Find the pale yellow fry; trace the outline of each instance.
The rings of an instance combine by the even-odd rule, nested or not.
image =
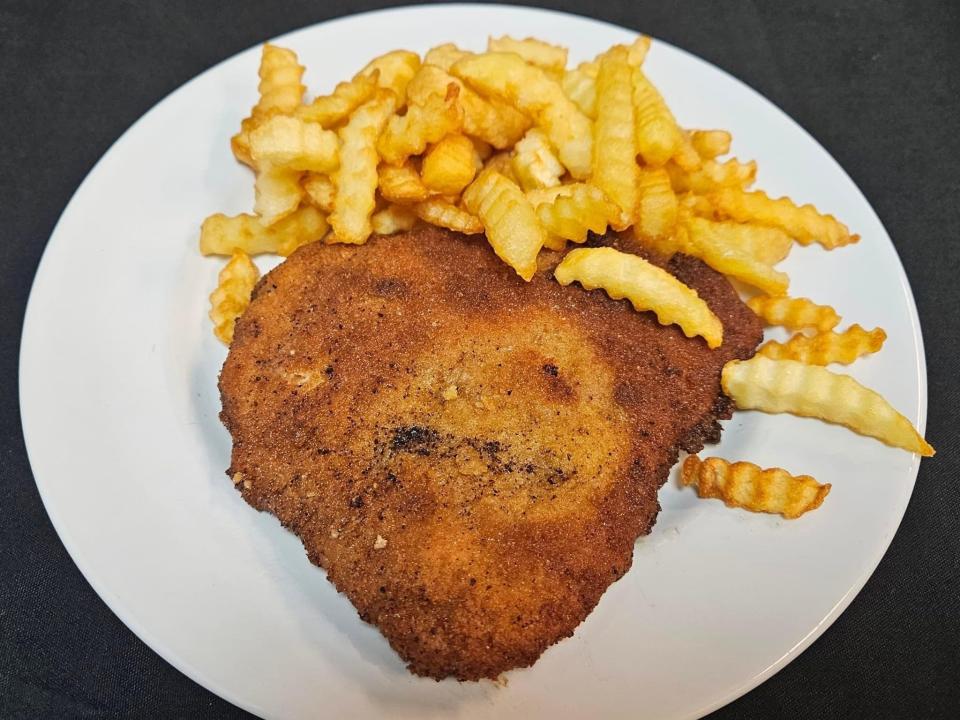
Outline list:
[[[430,199],[413,205],[413,210],[420,219],[430,224],[466,234],[478,234],[484,232],[484,226],[479,218],[442,199]]]
[[[683,194],[678,197],[679,205],[687,211],[693,214],[710,219],[714,219],[715,215],[714,210],[708,199],[704,196],[688,192]]]
[[[241,316],[249,304],[252,292],[260,276],[259,271],[248,255],[241,250],[236,250],[230,260],[219,273],[217,287],[210,295],[211,308],[208,314],[213,323],[215,336],[228,346],[232,342],[236,318]]]
[[[242,121],[240,131],[231,140],[231,147],[237,159],[252,167],[254,163],[249,150],[249,136],[264,120],[276,114],[290,114],[302,103],[305,88],[301,81],[305,68],[299,64],[297,56],[293,51],[266,43],[262,49],[259,71],[259,98],[250,115]]]
[[[480,139],[499,149],[509,148],[519,140],[532,123],[526,116],[502,101],[485,99],[459,79],[454,77],[444,70],[431,64],[424,64],[413,79],[407,89],[409,103],[424,104],[431,95],[444,94],[451,83],[455,84],[459,89],[458,101],[463,110],[463,130],[466,134]]]
[[[677,324],[687,337],[703,336],[710,348],[720,347],[723,336],[723,327],[720,321],[695,291],[664,270],[635,255],[626,254],[609,247],[575,249],[568,253],[554,272],[554,277],[564,286],[576,281],[589,290],[603,288],[612,299],[628,299],[637,311],[653,310],[662,325]]]
[[[538,128],[533,128],[515,145],[512,161],[514,174],[525,191],[537,188],[553,187],[560,184],[560,178],[565,174],[565,169],[555,154],[545,133]]]
[[[865,387],[849,376],[835,373],[821,367],[790,360],[775,360],[759,355],[747,361],[731,361],[726,364],[722,373],[722,390],[742,409],[753,409],[771,413],[788,413],[805,417],[813,417],[845,426],[856,432],[877,438],[890,445],[928,456],[935,452],[906,418],[898,412],[878,393]]]
[[[730,246],[766,265],[773,265],[783,260],[789,253],[793,245],[792,238],[780,229],[767,226],[741,224],[731,222],[717,222],[716,232],[722,235],[725,243]]]
[[[522,57],[525,61],[551,73],[562,73],[566,67],[568,52],[566,48],[550,44],[534,38],[529,38],[518,40],[508,36],[497,38],[490,37],[488,41],[487,50],[493,52],[503,52],[514,53]]]
[[[661,166],[677,154],[685,140],[682,132],[659,92],[650,82],[640,68],[636,67],[633,71],[633,102],[636,112],[636,140],[638,149],[645,162],[650,165]]]
[[[420,67],[420,58],[416,53],[405,50],[395,50],[374,58],[357,75],[361,77],[368,77],[373,78],[379,87],[393,92],[396,97],[399,106],[405,105],[407,86]]]
[[[424,65],[432,65],[447,71],[458,61],[463,58],[471,55],[474,53],[462,50],[452,43],[446,43],[430,49],[424,56]]]
[[[318,123],[307,122],[291,116],[277,115],[267,120],[250,134],[250,155],[254,162],[260,165],[265,163],[294,170],[328,173],[336,169],[338,162],[339,141],[335,132],[323,129]]]
[[[760,317],[769,325],[779,325],[792,329],[813,328],[820,332],[827,332],[831,330],[840,322],[841,318],[833,308],[827,305],[819,305],[806,298],[756,296],[746,301],[752,311]]]
[[[599,61],[595,60],[582,63],[575,68],[565,72],[561,79],[561,86],[566,96],[589,118],[596,119],[597,114],[596,103],[596,79],[599,72]]]
[[[776,270],[771,266],[746,253],[736,245],[728,241],[728,236],[737,230],[724,223],[719,223],[697,217],[687,216],[684,220],[688,244],[683,250],[698,257],[719,272],[730,275],[771,295],[782,295],[786,293],[789,283],[789,277],[784,273]]]
[[[506,151],[495,153],[485,161],[483,169],[488,169],[496,172],[502,175],[514,183],[519,184],[519,180],[514,172],[512,159],[513,157],[511,153]]]
[[[271,225],[295,211],[299,206],[304,193],[300,180],[303,173],[283,167],[261,164],[258,168],[254,186],[255,194],[254,211],[265,225]]]
[[[464,135],[455,134],[447,136],[431,147],[423,159],[421,173],[423,184],[432,191],[447,195],[458,195],[474,178],[482,164],[472,141]]]
[[[887,336],[884,330],[880,328],[868,331],[856,323],[840,333],[828,331],[811,336],[803,334],[795,334],[785,343],[770,340],[759,349],[758,353],[773,359],[788,359],[814,365],[825,365],[833,363],[850,364],[863,355],[874,353],[880,350]]]
[[[328,214],[333,211],[333,201],[336,193],[336,189],[332,180],[328,175],[308,173],[302,181],[302,185],[307,195],[309,202],[319,209]]]
[[[714,160],[704,160],[697,169],[688,172],[673,162],[667,164],[666,168],[670,175],[672,185],[677,192],[691,192],[701,194],[706,194],[725,187],[744,188],[752,184],[756,178],[757,166],[755,161],[740,163],[736,158],[732,158],[720,164]]]
[[[492,169],[485,169],[463,193],[463,200],[468,211],[479,218],[485,229],[487,238],[497,255],[509,265],[525,280],[530,281],[537,269],[537,256],[545,241],[545,234],[530,203],[519,186],[508,178]]]
[[[200,252],[205,255],[230,255],[238,249],[252,255],[266,253],[274,253],[286,256],[302,245],[322,239],[329,229],[324,214],[312,206],[304,206],[271,226],[264,226],[256,216],[244,214],[230,217],[222,214],[211,215],[202,224],[200,239]]]
[[[689,455],[683,465],[680,479],[683,486],[694,485],[700,498],[721,499],[727,506],[741,508],[753,512],[779,514],[788,519],[795,519],[807,512],[818,508],[831,490],[831,484],[821,484],[808,475],[794,476],[781,468],[764,469],[750,462],[730,462],[714,456],[701,461],[696,455]]]
[[[413,227],[417,220],[417,215],[408,207],[395,204],[390,204],[385,208],[374,213],[371,218],[371,222],[374,233],[380,235],[388,235],[409,230]]]
[[[635,233],[640,237],[654,240],[672,237],[676,230],[678,215],[678,203],[676,195],[671,188],[669,176],[662,168],[644,169],[641,173],[639,187],[640,198],[635,229]]]
[[[559,84],[542,70],[526,63],[517,55],[510,53],[487,53],[461,59],[452,68],[452,73],[485,94],[504,100],[532,118],[546,133],[560,160],[576,179],[588,177],[591,171],[592,135],[591,122],[564,93]]]
[[[639,208],[640,196],[640,169],[636,160],[638,150],[635,130],[636,116],[632,98],[632,68],[628,61],[628,53],[625,47],[615,47],[603,56],[596,82],[597,92],[597,116],[594,131],[592,182],[620,209],[619,216],[611,221],[615,230],[623,230],[634,222]]]
[[[341,143],[341,166],[332,177],[337,190],[334,200],[334,209],[329,218],[335,237],[333,241],[358,244],[365,242],[372,231],[371,218],[375,205],[375,195],[378,177],[377,168],[380,159],[377,152],[377,141],[386,124],[396,107],[396,96],[390,90],[379,90],[377,96],[357,109],[348,122],[339,132]]]
[[[811,205],[798,206],[788,197],[773,199],[761,191],[747,192],[726,187],[709,195],[710,202],[720,214],[741,222],[752,222],[779,227],[805,246],[815,241],[828,250],[857,242],[860,236],[851,235],[847,227],[831,215],[821,214]]]
[[[606,230],[609,223],[619,217],[620,213],[619,209],[609,201],[599,188],[588,184],[563,185],[565,192],[556,196],[553,200],[536,204],[537,217],[549,235],[549,244],[554,250],[558,244],[557,239],[570,240],[577,243],[585,242],[588,232],[603,234]],[[529,192],[526,197],[532,197]]]
[[[396,165],[403,163],[409,156],[422,154],[429,143],[436,143],[449,133],[458,131],[463,125],[463,110],[458,101],[459,87],[455,84],[450,84],[443,95],[438,94],[429,96],[422,104],[416,103],[409,105],[405,114],[391,117],[377,144],[378,153],[387,162]]]
[[[391,202],[407,204],[424,200],[429,197],[430,191],[423,183],[419,173],[410,160],[400,166],[396,166],[383,163],[379,166],[378,175],[378,187],[383,198]]]
[[[571,196],[582,183],[571,183],[556,186],[549,188],[538,188],[527,191],[526,195],[532,206],[536,209],[540,204],[547,203],[553,203],[559,196]]]
[[[695,130],[689,133],[690,142],[695,150],[703,160],[712,160],[721,155],[729,153],[732,140],[732,136],[729,132],[722,130]]]
[[[331,94],[315,98],[311,104],[302,107],[297,110],[297,116],[307,121],[316,122],[327,128],[334,126],[347,119],[349,115],[361,105],[373,98],[377,90],[379,77],[377,73],[365,76],[361,75],[355,77],[349,81],[339,83]]]

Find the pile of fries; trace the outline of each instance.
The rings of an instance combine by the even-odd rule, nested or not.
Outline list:
[[[723,325],[697,293],[647,259],[610,248],[583,247],[567,252],[568,243],[585,244],[589,233],[630,231],[652,256],[666,258],[680,251],[760,292],[748,304],[765,322],[799,331],[785,343],[767,342],[752,360],[729,363],[722,374],[723,389],[741,408],[817,417],[927,456],[934,452],[910,424],[878,394],[821,366],[852,361],[880,349],[886,336],[882,329],[864,330],[858,324],[836,333],[839,315],[831,308],[788,296],[789,276],[775,268],[795,243],[818,243],[830,251],[860,239],[834,217],[751,188],[757,163],[728,159],[732,138],[728,131],[683,129],[642,67],[651,41],[642,35],[629,45],[615,45],[592,60],[568,69],[567,49],[533,39],[490,38],[486,52],[473,53],[445,43],[422,56],[402,49],[377,57],[329,94],[306,100],[302,67],[294,51],[265,44],[260,65],[260,99],[231,141],[232,153],[255,172],[255,212],[233,217],[215,214],[203,221],[200,252],[232,256],[211,299],[217,337],[229,344],[235,320],[245,309],[258,274],[248,255],[263,253],[286,255],[309,242],[363,244],[373,235],[393,234],[426,223],[467,234],[484,234],[497,255],[527,281],[534,277],[542,249],[565,254],[553,273],[556,280],[628,299],[638,311],[653,311],[662,324],[677,324],[688,337],[701,336],[712,349],[723,343]],[[719,497],[732,505],[794,517],[818,506],[829,489],[810,478],[723,460],[688,458],[683,478],[704,496]]]

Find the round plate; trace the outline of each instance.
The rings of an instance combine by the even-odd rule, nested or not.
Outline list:
[[[745,693],[796,656],[838,616],[872,573],[898,526],[917,475],[918,457],[815,420],[743,412],[727,423],[723,443],[708,452],[814,475],[834,487],[823,508],[795,522],[733,510],[669,483],[660,493],[663,511],[651,536],[638,541],[631,571],[612,586],[573,636],[548,650],[533,668],[510,672],[507,684],[439,682],[413,677],[380,636],[306,559],[300,543],[270,516],[252,511],[225,476],[231,441],[218,420],[217,374],[226,352],[211,334],[207,299],[223,261],[199,256],[196,247],[200,221],[209,213],[250,211],[253,179],[231,156],[227,140],[255,101],[259,49],[253,48],[215,67],[164,99],[118,140],[77,190],[49,242],[33,287],[23,333],[20,380],[23,426],[34,474],[49,515],[78,567],[113,611],[160,655],[205,687],[252,712],[273,718],[341,717],[490,718],[588,716],[682,718],[699,716]],[[731,129],[736,155],[760,162],[759,186],[833,212],[864,237],[859,244],[828,254],[816,248],[797,248],[785,266],[793,279],[792,292],[832,304],[851,322],[886,328],[890,337],[882,353],[856,363],[851,374],[883,393],[921,429],[925,419],[925,369],[919,325],[908,283],[887,234],[860,191],[826,151],[771,103],[726,73],[674,47],[656,42],[645,66],[684,126]],[[317,25],[276,40],[298,51],[312,92],[325,92],[376,54],[401,46],[421,52],[445,40],[480,50],[489,34],[535,35],[569,47],[576,63],[634,34],[608,24],[552,12],[496,6],[436,6],[376,12]]]

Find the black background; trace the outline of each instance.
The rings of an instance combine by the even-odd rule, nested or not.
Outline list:
[[[665,39],[733,73],[776,103],[824,144],[868,197],[895,242],[912,285],[925,332],[930,404],[927,437],[938,450],[937,458],[923,463],[910,507],[888,553],[860,596],[821,639],[773,679],[716,714],[717,718],[956,717],[960,706],[960,491],[956,434],[960,337],[960,252],[960,5],[953,2],[683,3],[591,0],[551,3],[551,7],[588,14]],[[0,397],[0,718],[239,718],[245,715],[178,673],[140,642],[102,603],[76,569],[52,529],[36,492],[23,445],[15,380],[23,312],[35,267],[60,212],[87,172],[112,142],[152,105],[200,71],[266,38],[332,17],[390,4],[366,2],[119,2],[61,3],[0,1],[0,334],[0,373],[5,387]]]

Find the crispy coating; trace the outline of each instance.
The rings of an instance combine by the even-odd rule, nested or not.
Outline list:
[[[495,256],[486,242],[431,227],[371,240],[360,248],[309,244],[260,281],[250,307],[240,320],[220,380],[224,421],[234,440],[230,477],[251,506],[274,514],[302,539],[309,557],[356,606],[362,619],[377,626],[415,674],[476,680],[532,664],[547,647],[572,634],[610,585],[630,568],[635,540],[650,531],[659,510],[657,494],[681,448],[694,453],[720,436],[717,418],[728,417],[730,405],[720,389],[720,371],[727,359],[751,357],[762,336],[759,320],[742,304],[726,280],[697,260],[677,254],[667,268],[698,291],[724,323],[724,345],[716,350],[601,292],[561,286],[549,276],[560,256],[545,253],[539,272],[527,284]],[[635,252],[630,239],[599,240]]]

